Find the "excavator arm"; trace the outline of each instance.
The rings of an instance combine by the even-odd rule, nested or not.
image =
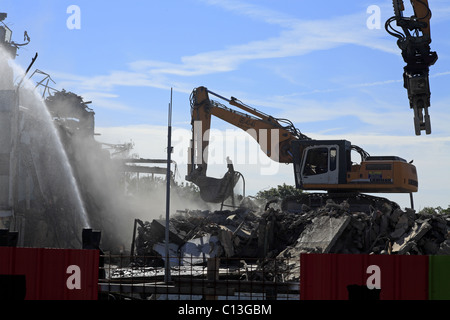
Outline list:
[[[210,137],[211,119],[214,116],[228,123],[245,131],[257,141],[262,151],[273,160],[282,163],[293,163],[291,144],[292,140],[310,139],[293,126],[292,122],[286,119],[277,119],[246,105],[234,97],[228,99],[213,92],[204,87],[195,88],[190,96],[191,108],[192,139],[189,150],[188,173],[185,179],[194,183],[200,187],[202,198],[208,202],[221,202],[229,196],[238,178],[231,162],[228,158],[228,171],[222,179],[207,177],[206,173],[208,164],[208,149]],[[241,110],[234,110],[217,101],[210,99],[210,95],[216,97]]]
[[[405,9],[403,0],[393,0],[394,12],[395,15],[387,20],[385,27],[387,32],[398,39],[397,44],[402,52],[402,56],[406,64],[403,75],[404,81],[404,86],[407,90],[410,103],[410,108],[414,109],[414,123],[416,136],[420,134],[423,129],[427,134],[431,134],[431,125],[428,110],[430,103],[429,67],[435,63],[438,58],[437,53],[430,50],[431,36],[430,27],[431,11],[428,4],[428,0],[410,0],[414,11],[414,15],[410,17],[404,17],[403,12]],[[394,20],[403,32],[397,30],[392,27]]]

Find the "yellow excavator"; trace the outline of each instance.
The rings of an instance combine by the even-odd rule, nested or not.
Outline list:
[[[205,201],[220,203],[230,196],[239,178],[239,173],[234,171],[233,163],[228,162],[228,172],[221,178],[207,177],[207,152],[211,122],[211,117],[215,116],[249,133],[259,144],[263,152],[274,161],[293,164],[296,187],[303,190],[321,190],[327,193],[307,193],[296,199],[290,199],[281,206],[286,209],[293,206],[299,208],[294,204],[321,205],[327,198],[339,203],[345,201],[355,208],[389,201],[381,197],[369,196],[363,193],[409,193],[411,198],[411,207],[413,208],[412,193],[418,191],[418,182],[416,169],[414,165],[397,156],[371,156],[361,148],[352,144],[346,140],[314,140],[301,133],[289,120],[275,118],[244,104],[235,98],[227,99],[202,86],[193,90],[191,97],[191,108],[193,135],[189,152],[188,174],[185,179],[196,184],[200,189],[201,196]],[[385,22],[386,31],[397,38],[397,44],[402,52],[402,56],[406,64],[403,75],[404,86],[407,90],[410,107],[414,112],[414,124],[416,136],[422,132],[431,133],[431,125],[428,110],[430,103],[429,68],[437,61],[437,53],[430,50],[431,37],[430,28],[431,11],[427,0],[410,0],[414,13],[410,18],[403,15],[405,9],[403,0],[393,0],[394,15]],[[210,93],[241,110],[235,110],[209,98]],[[352,150],[358,152],[361,158],[360,163],[354,163],[351,157]],[[403,32],[397,30],[391,25],[394,21]]]
[[[346,140],[313,140],[302,133],[288,120],[275,118],[245,104],[233,97],[228,99],[203,87],[194,88],[190,97],[191,109],[192,141],[189,150],[189,158],[186,180],[199,186],[202,199],[208,202],[220,203],[232,195],[233,189],[239,178],[239,174],[235,171],[232,163],[228,161],[228,170],[222,178],[207,177],[209,136],[211,127],[211,117],[215,116],[247,132],[257,141],[262,151],[274,161],[293,164],[296,187],[302,190],[319,190],[328,192],[305,193],[297,199],[290,199],[282,205],[283,209],[300,211],[302,203],[312,207],[323,205],[330,198],[336,203],[341,203],[345,200],[352,207],[372,205],[388,199],[368,195],[362,193],[410,193],[412,202],[412,193],[418,190],[417,170],[413,164],[397,156],[371,156],[361,148],[352,144]],[[240,110],[236,110],[210,98],[210,95],[217,97]],[[361,158],[359,163],[354,163],[351,157],[352,151],[358,152]]]
[[[406,63],[403,74],[404,82],[404,86],[407,90],[410,103],[410,107],[414,112],[414,123],[416,135],[420,135],[423,130],[427,134],[431,134],[431,125],[428,110],[430,103],[429,67],[435,63],[438,58],[437,53],[430,50],[431,36],[430,25],[430,21],[432,14],[428,4],[428,0],[410,0],[414,13],[412,17],[404,17],[403,13],[405,10],[403,0],[393,0],[394,15],[386,21],[385,26],[386,31],[391,35],[397,38],[397,45],[401,49],[403,58]],[[391,25],[395,21],[402,31],[397,30]]]

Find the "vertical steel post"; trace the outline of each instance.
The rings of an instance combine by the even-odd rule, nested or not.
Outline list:
[[[171,176],[170,178],[171,170],[171,155],[172,151],[171,140],[171,133],[172,103],[172,87],[171,90],[170,100],[168,114],[168,134],[167,157],[167,163],[166,186],[166,213],[165,236],[165,255],[166,259],[165,264],[165,282],[171,281],[170,272],[170,268],[169,245],[169,229],[170,207],[170,184]]]

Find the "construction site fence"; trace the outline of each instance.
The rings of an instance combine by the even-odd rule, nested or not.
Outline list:
[[[104,254],[100,256],[99,285],[99,299],[104,300],[300,300],[300,284],[297,276],[299,272],[299,262],[292,260],[233,258],[211,258],[201,259],[197,256],[169,257],[170,264],[166,266],[162,257],[150,256],[133,256]]]

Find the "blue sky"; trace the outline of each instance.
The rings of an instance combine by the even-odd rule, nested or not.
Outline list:
[[[419,192],[414,196],[416,209],[431,206],[447,207],[450,203],[450,171],[444,164],[450,163],[450,56],[450,39],[447,32],[450,28],[450,2],[443,0],[429,0],[433,16],[431,21],[432,47],[439,54],[439,61],[430,69],[432,135],[414,135],[413,116],[402,81],[404,63],[395,40],[384,29],[384,23],[393,13],[391,0],[345,1],[345,5],[336,1],[251,0],[221,1],[214,0],[144,1],[61,1],[1,0],[1,11],[9,13],[5,23],[13,30],[13,40],[21,43],[23,31],[27,30],[32,42],[19,50],[18,64],[26,68],[37,51],[40,55],[33,68],[49,73],[55,82],[54,87],[74,92],[93,102],[99,141],[118,143],[134,141],[136,154],[144,158],[164,158],[167,138],[167,108],[173,87],[174,157],[178,164],[178,180],[183,181],[187,156],[185,139],[190,129],[189,94],[195,87],[204,86],[226,97],[233,96],[272,116],[290,119],[304,134],[317,139],[346,139],[362,147],[372,155],[396,155],[415,162],[419,176]],[[258,154],[258,163],[234,163],[246,178],[246,193],[250,194],[283,183],[294,184],[292,167],[283,164],[276,167],[276,173],[261,174],[261,167],[275,166]],[[218,158],[236,150],[247,137],[226,123],[213,120],[213,128],[217,129],[215,143]],[[371,29],[366,26],[370,15],[366,9],[372,5],[380,7],[381,29]],[[66,8],[75,4],[80,10],[80,29],[69,29],[66,22],[71,17]],[[405,195],[388,196],[403,206],[409,206],[409,197]],[[216,168],[211,165],[211,175],[221,176],[227,168],[221,162]],[[233,150],[223,150],[224,139],[235,145]],[[405,1],[408,16],[411,12],[409,1]],[[247,141],[250,150],[255,146]]]

